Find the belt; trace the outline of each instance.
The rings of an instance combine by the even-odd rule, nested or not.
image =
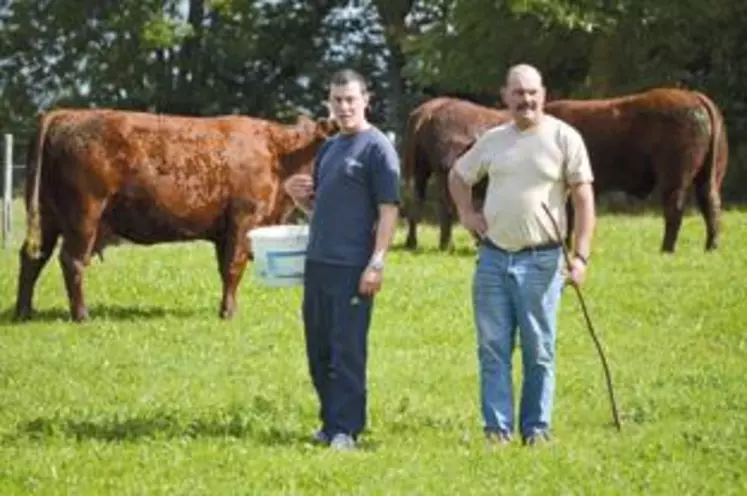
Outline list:
[[[517,250],[507,250],[498,246],[488,238],[484,237],[483,243],[486,247],[506,253],[513,253],[511,254],[541,251],[546,251],[560,248],[561,244],[557,242],[553,241],[535,245],[531,245],[523,247]]]

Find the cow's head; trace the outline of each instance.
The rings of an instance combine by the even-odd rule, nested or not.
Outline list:
[[[339,123],[330,115],[322,118],[314,119],[305,114],[299,114],[296,121],[295,127],[302,131],[302,133],[309,136],[313,136],[318,140],[323,141],[327,138],[339,132]]]
[[[281,145],[278,150],[279,169],[278,178],[281,184],[290,176],[294,174],[311,174],[314,160],[319,149],[325,140],[339,131],[339,127],[336,121],[329,117],[314,119],[306,115],[302,114],[297,117],[295,124],[286,128],[283,141],[275,140]],[[272,217],[285,221],[294,210],[293,202],[284,191],[280,188],[273,212]]]

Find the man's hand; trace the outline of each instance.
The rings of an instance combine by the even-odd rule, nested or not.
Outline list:
[[[484,238],[487,231],[487,223],[483,213],[474,211],[471,211],[464,214],[460,214],[460,222],[468,231],[481,240]]]
[[[359,283],[359,291],[362,295],[371,296],[375,295],[376,293],[380,291],[382,283],[382,270],[379,270],[368,267],[362,273]]]
[[[313,195],[313,180],[311,176],[306,174],[296,174],[289,177],[284,183],[285,192],[297,203],[306,205]]]
[[[572,256],[570,263],[570,269],[566,275],[566,281],[571,284],[575,286],[581,286],[585,280],[586,277],[587,267],[586,263],[576,256]]]

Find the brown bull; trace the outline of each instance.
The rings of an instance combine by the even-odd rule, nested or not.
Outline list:
[[[693,186],[698,207],[705,220],[706,228],[705,250],[713,250],[718,246],[721,210],[720,190],[728,162],[728,138],[722,114],[714,103],[702,93],[674,88],[658,88],[641,93],[615,98],[596,100],[557,100],[546,105],[546,112],[563,120],[577,128],[586,141],[595,178],[595,191],[602,192],[617,190],[642,199],[650,195],[656,186],[661,195],[665,224],[665,230],[661,247],[663,252],[673,252],[681,224],[689,188]]]
[[[230,318],[236,310],[236,291],[251,253],[246,234],[253,226],[279,223],[292,208],[292,203],[280,186],[282,180],[291,174],[310,167],[317,149],[336,128],[328,120],[316,122],[302,116],[294,127],[251,117],[229,116],[198,118],[101,109],[91,110],[62,109],[41,115],[36,136],[29,150],[26,190],[28,234],[20,253],[20,267],[15,318],[23,319],[31,316],[34,287],[42,269],[52,254],[59,237],[63,239],[59,256],[73,320],[80,321],[87,318],[83,289],[83,272],[94,253],[101,253],[106,245],[121,238],[141,245],[192,240],[207,240],[214,244],[223,285],[220,317]]]
[[[595,189],[597,193],[616,190],[644,199],[658,186],[664,208],[665,231],[661,250],[673,252],[683,215],[687,190],[693,185],[698,206],[706,221],[706,250],[717,248],[720,228],[720,188],[725,174],[728,158],[728,140],[722,114],[714,103],[702,93],[676,89],[661,88],[634,95],[602,100],[559,100],[546,104],[546,112],[570,123],[580,131],[587,144],[595,177]],[[413,248],[417,245],[416,228],[425,193],[425,185],[432,171],[440,175],[452,166],[456,158],[470,146],[475,137],[494,125],[507,121],[510,117],[503,111],[452,98],[436,98],[425,103],[412,112],[408,126],[403,170],[408,183],[414,176],[416,203],[410,210],[407,246]],[[448,209],[441,219],[441,249],[445,249],[451,241],[451,216]],[[442,189],[441,196],[442,212],[450,207],[450,196]],[[477,197],[484,193],[484,183],[475,192]]]
[[[412,249],[417,248],[417,225],[420,220],[426,197],[427,185],[431,175],[435,175],[439,189],[438,201],[439,207],[440,237],[439,246],[442,251],[452,246],[452,238],[451,233],[455,215],[455,208],[448,190],[447,179],[449,171],[458,157],[465,152],[483,132],[490,128],[510,120],[511,116],[507,111],[481,106],[468,101],[449,97],[440,97],[426,101],[411,112],[409,116],[404,140],[403,177],[407,188],[412,187],[414,196],[407,211],[408,227],[406,247]],[[473,189],[473,196],[478,200],[484,197],[487,181],[482,181]]]

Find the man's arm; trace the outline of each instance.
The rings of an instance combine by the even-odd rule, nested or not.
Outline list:
[[[456,167],[452,167],[448,175],[448,183],[449,191],[455,204],[459,218],[464,219],[469,215],[475,212],[472,199],[472,186],[466,182]]]
[[[571,185],[571,198],[574,209],[574,236],[575,240],[574,247],[574,253],[580,256],[585,263],[591,253],[591,244],[594,232],[596,220],[594,194],[592,184],[588,182],[582,182]]]
[[[397,204],[380,204],[378,209],[379,211],[379,218],[376,229],[376,236],[374,249],[370,264],[374,264],[383,263],[384,259],[389,248],[396,233],[399,210]]]
[[[468,148],[454,163],[449,172],[447,180],[447,189],[456,207],[459,220],[466,230],[481,239],[485,236],[487,229],[487,224],[482,213],[475,210],[472,195],[472,186],[487,174],[488,163],[484,160],[484,154],[492,139],[492,132],[488,131],[474,141]]]

